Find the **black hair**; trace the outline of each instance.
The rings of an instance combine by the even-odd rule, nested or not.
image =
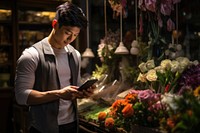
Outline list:
[[[82,9],[75,5],[69,2],[65,2],[64,4],[60,5],[57,7],[55,19],[58,21],[59,25],[59,27],[64,26],[75,26],[81,28],[86,28],[88,22],[86,17],[82,10]]]

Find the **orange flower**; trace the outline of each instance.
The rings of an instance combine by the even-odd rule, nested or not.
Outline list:
[[[112,109],[113,107],[114,109],[127,104],[127,101],[124,99],[120,99],[116,100],[112,105]]]
[[[134,103],[135,103],[137,99],[137,94],[129,94],[131,93],[127,94],[125,98],[127,101],[127,102],[131,103],[129,102]]]
[[[194,91],[194,96],[200,96],[200,86],[198,86]]]
[[[110,129],[113,128],[114,124],[114,119],[110,117],[111,118],[106,118],[105,123],[105,127]]]
[[[98,115],[98,120],[100,121],[104,121],[107,115],[105,112],[100,112]]]
[[[128,104],[123,108],[122,112],[124,117],[131,117],[133,115],[134,111],[132,105],[133,104]]]
[[[175,121],[174,123],[173,119],[169,118],[167,120],[167,125],[171,128],[173,128],[175,125]]]

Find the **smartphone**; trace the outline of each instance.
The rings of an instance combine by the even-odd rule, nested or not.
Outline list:
[[[90,79],[88,80],[81,85],[78,89],[80,91],[85,90],[83,89],[87,89],[93,85],[99,80],[96,79]]]

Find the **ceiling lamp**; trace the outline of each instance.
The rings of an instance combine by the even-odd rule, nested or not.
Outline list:
[[[91,49],[90,48],[86,48],[86,49],[82,55],[82,57],[84,57],[93,58],[94,56],[94,55]]]
[[[90,43],[89,32],[89,23],[88,24],[87,29],[87,47],[85,51],[83,52],[82,57],[93,58],[94,56],[94,55],[91,49],[89,48],[90,44],[89,41]],[[89,11],[88,13],[89,8],[88,4],[88,0],[86,0],[86,11],[87,19],[88,21],[89,22]]]
[[[120,43],[116,50],[115,49],[115,54],[123,54],[121,55],[125,54],[129,54],[129,51],[128,50],[124,45],[122,41],[122,12],[123,8],[121,8],[120,17]]]

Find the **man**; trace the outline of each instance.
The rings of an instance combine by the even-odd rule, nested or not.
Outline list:
[[[52,30],[49,36],[38,42],[29,48],[24,50],[23,53],[17,62],[16,74],[15,83],[15,93],[17,102],[22,105],[29,105],[30,121],[30,133],[78,133],[78,126],[77,109],[76,98],[81,98],[88,97],[93,93],[94,86],[87,89],[83,91],[78,91],[78,85],[80,85],[80,67],[81,57],[79,52],[69,44],[76,39],[80,32],[81,28],[85,28],[87,25],[87,20],[84,14],[80,8],[71,3],[67,2],[57,7],[56,15],[54,20],[52,22]]]

